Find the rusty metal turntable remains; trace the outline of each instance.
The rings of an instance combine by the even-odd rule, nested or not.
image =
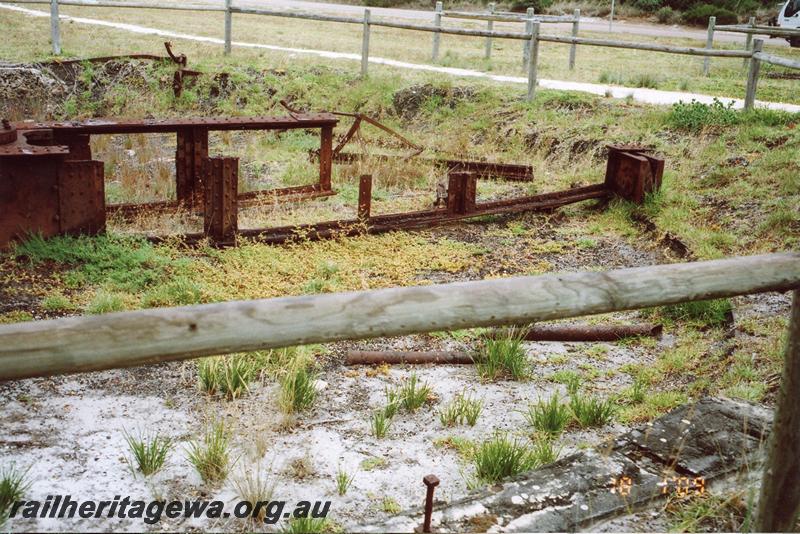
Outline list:
[[[331,184],[332,162],[353,160],[340,149],[349,140],[362,121],[373,122],[355,114],[356,122],[333,149],[333,131],[339,120],[334,113],[302,113],[290,111],[287,116],[148,120],[112,120],[96,119],[82,122],[10,123],[4,120],[0,129],[0,249],[35,232],[46,237],[65,234],[96,234],[105,230],[107,212],[128,214],[141,210],[169,211],[183,206],[203,214],[204,230],[202,234],[184,234],[184,239],[191,243],[206,238],[219,245],[232,245],[240,235],[269,243],[282,243],[299,234],[312,239],[426,227],[477,216],[549,209],[585,200],[619,196],[637,203],[659,188],[665,162],[639,147],[611,146],[604,182],[556,192],[485,202],[477,201],[477,180],[488,177],[511,180],[533,180],[532,169],[528,166],[441,159],[435,161],[447,165],[447,186],[445,205],[426,210],[382,215],[371,215],[372,182],[371,175],[360,176],[357,218],[293,226],[240,230],[238,226],[238,207],[265,194],[294,200],[335,195]],[[209,156],[208,131],[233,130],[286,130],[290,129],[316,129],[320,137],[318,182],[308,185],[243,193],[238,193],[238,158]],[[90,135],[174,133],[176,137],[176,200],[147,203],[106,205],[103,162],[91,159]]]

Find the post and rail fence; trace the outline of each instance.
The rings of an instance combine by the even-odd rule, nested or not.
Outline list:
[[[121,0],[117,1],[99,0],[0,0],[0,3],[21,4],[45,4],[50,6],[52,53],[59,56],[62,50],[59,26],[59,5],[69,6],[154,9],[224,13],[224,54],[230,54],[232,46],[232,14],[240,14],[282,17],[333,23],[360,24],[362,29],[361,75],[368,75],[370,34],[372,26],[433,33],[432,60],[437,61],[440,54],[441,35],[451,35],[486,38],[485,57],[490,59],[493,39],[521,40],[523,49],[523,68],[528,74],[527,99],[533,99],[537,85],[538,51],[541,41],[570,45],[568,63],[570,70],[574,69],[577,45],[594,46],[699,56],[704,58],[703,71],[706,75],[710,70],[710,59],[714,57],[729,58],[740,58],[748,65],[745,109],[753,109],[760,63],[764,62],[792,69],[800,69],[800,61],[762,53],[763,40],[751,38],[755,34],[766,34],[778,36],[800,36],[800,30],[779,30],[755,25],[741,26],[717,26],[714,17],[710,18],[705,48],[676,46],[614,40],[579,37],[580,10],[576,10],[572,16],[536,15],[531,8],[526,14],[495,11],[493,5],[485,12],[474,13],[457,11],[445,11],[441,2],[436,2],[431,25],[372,19],[367,8],[362,18],[262,8],[236,6],[231,0],[223,0],[223,5],[158,4]],[[748,34],[745,50],[725,50],[713,49],[714,31],[736,31]],[[442,27],[442,17],[487,21],[487,29]],[[543,34],[538,28],[545,23],[572,23],[570,36]],[[525,23],[525,31],[496,31],[493,24],[497,21]]]
[[[800,505],[800,404],[800,253],[793,252],[623,269],[601,272],[577,272],[422,286],[208,304],[171,308],[152,309],[0,325],[0,381],[127,367],[229,353],[310,344],[479,327],[529,323],[709,299],[776,291],[794,291],[785,351],[783,374],[764,471],[755,531],[792,531]]]

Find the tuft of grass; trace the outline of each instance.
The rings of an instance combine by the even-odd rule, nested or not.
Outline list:
[[[174,446],[174,442],[171,438],[164,436],[157,432],[151,435],[141,434],[138,436],[133,436],[123,430],[125,439],[129,446],[133,455],[134,460],[139,471],[146,476],[152,475],[161,469],[168,455]]]
[[[281,531],[282,532],[288,534],[315,534],[325,532],[328,527],[328,522],[326,518],[297,517],[291,519]]]
[[[676,304],[663,307],[661,312],[667,317],[676,320],[696,322],[709,327],[715,327],[722,326],[728,323],[733,308],[729,299],[717,299],[713,300],[696,301]]]
[[[467,424],[472,427],[476,424],[482,410],[483,402],[477,399],[474,399],[463,393],[458,393],[450,403],[439,411],[439,418],[444,427],[453,426],[460,424]]]
[[[517,475],[534,468],[538,465],[538,460],[533,451],[526,443],[515,438],[510,438],[505,434],[497,434],[491,438],[479,444],[474,452],[473,461],[475,468],[475,475],[480,482],[491,484],[496,483],[508,477]]]
[[[237,399],[249,391],[249,385],[257,375],[258,367],[254,360],[245,356],[232,356],[228,357],[215,357],[202,359],[197,362],[197,370],[200,389],[211,395],[222,394],[229,400]]]
[[[340,496],[344,496],[346,494],[354,479],[355,474],[350,474],[346,471],[340,468],[339,468],[335,476],[335,479],[337,488],[337,492]]]
[[[566,404],[562,403],[558,395],[554,393],[547,401],[539,399],[536,404],[529,404],[528,411],[524,414],[529,424],[536,430],[550,437],[556,437],[560,435],[569,423],[572,418],[572,414],[570,408]]]
[[[54,312],[67,311],[75,310],[75,307],[65,295],[59,293],[55,293],[45,297],[41,303],[42,308],[48,311]]]
[[[233,488],[240,499],[251,503],[266,502],[270,501],[274,491],[274,483],[271,484],[266,474],[260,469],[253,470],[245,469],[240,475],[232,479]],[[263,507],[257,516],[252,516],[251,519],[255,521],[263,521],[266,511]]]
[[[531,455],[534,461],[535,467],[540,467],[555,462],[559,457],[561,449],[555,446],[550,436],[543,436],[535,440],[531,449]]]
[[[582,428],[598,427],[606,425],[613,420],[616,412],[615,407],[609,400],[602,400],[596,397],[591,396],[573,395],[570,400],[570,408],[577,424]]]
[[[530,366],[523,346],[524,332],[515,328],[510,328],[499,331],[494,337],[484,336],[478,352],[474,358],[476,370],[481,377],[486,380],[497,380],[503,378],[507,378],[515,380],[525,380],[530,374]]]
[[[395,416],[401,404],[400,397],[400,393],[398,389],[386,387],[385,389],[386,405],[384,408],[384,413],[386,417],[390,419]]]
[[[380,507],[382,511],[391,514],[396,514],[400,512],[401,508],[398,502],[394,498],[388,497],[384,497],[381,502]]]
[[[407,412],[414,412],[427,403],[428,403],[432,396],[432,388],[426,383],[420,383],[415,372],[399,387],[398,394],[400,404]]]
[[[750,532],[749,525],[753,516],[753,498],[745,500],[743,492],[733,492],[729,494],[716,495],[707,492],[689,499],[675,499],[669,502],[666,508],[670,521],[670,531],[675,532]]]
[[[392,421],[387,416],[385,410],[376,410],[373,414],[371,420],[371,429],[372,433],[376,438],[381,439],[385,437]]]
[[[19,469],[14,463],[0,468],[0,527],[4,524],[14,503],[22,499],[26,491],[30,488],[31,482],[27,477],[29,469]]]
[[[127,305],[122,295],[101,289],[96,291],[92,300],[85,309],[86,313],[91,314],[102,314],[126,310]]]
[[[289,414],[303,411],[309,409],[313,404],[316,398],[315,382],[317,378],[317,373],[311,369],[311,365],[304,361],[297,360],[289,371],[280,381],[280,391],[279,404],[283,412]]]
[[[217,421],[208,426],[201,441],[194,441],[190,443],[188,451],[188,459],[200,475],[203,481],[207,483],[214,483],[223,481],[227,477],[232,464],[230,456],[230,436],[222,421]]]

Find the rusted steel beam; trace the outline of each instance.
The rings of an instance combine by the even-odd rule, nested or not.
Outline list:
[[[359,191],[357,217],[359,221],[366,222],[370,219],[371,207],[372,183],[372,175],[361,175],[359,183]]]
[[[474,364],[473,358],[467,353],[459,351],[379,351],[348,350],[346,354],[346,365],[412,364]]]
[[[609,153],[605,178],[605,186],[614,194],[638,204],[642,204],[648,194],[655,192],[660,188],[664,169],[664,160],[651,155],[646,148],[620,145],[608,145]]]
[[[206,158],[203,163],[203,170],[205,191],[204,198],[204,233],[214,241],[223,242],[234,240],[238,227],[237,195],[238,177],[238,158]]]
[[[325,125],[321,127],[320,140],[319,163],[319,183],[320,187],[323,191],[327,191],[331,190],[332,160],[333,125]]]

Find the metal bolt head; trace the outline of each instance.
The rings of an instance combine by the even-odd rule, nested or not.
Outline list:
[[[4,129],[11,129],[11,127],[10,122],[6,119],[2,119],[2,125]]]
[[[423,479],[423,483],[429,488],[438,486],[440,483],[440,481],[437,476],[436,476],[432,474],[425,476]]]

